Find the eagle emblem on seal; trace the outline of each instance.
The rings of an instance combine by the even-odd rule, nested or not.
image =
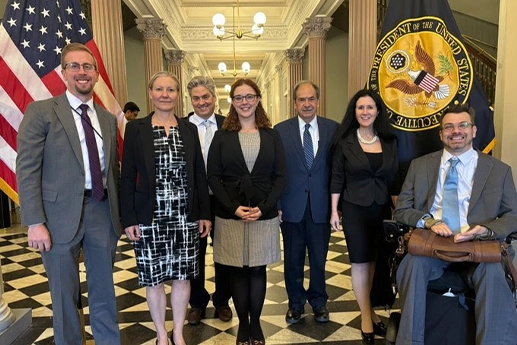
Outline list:
[[[437,100],[441,100],[446,98],[450,95],[449,85],[443,83],[444,77],[436,74],[435,63],[431,57],[422,47],[420,41],[417,41],[415,49],[415,56],[416,60],[421,67],[421,70],[414,70],[408,69],[407,73],[411,81],[404,79],[397,79],[386,85],[386,88],[393,88],[398,90],[407,95],[417,95],[423,92],[425,96],[425,101],[421,104],[435,109],[436,103],[431,100],[432,95]],[[412,105],[416,105],[415,100],[411,100]]]

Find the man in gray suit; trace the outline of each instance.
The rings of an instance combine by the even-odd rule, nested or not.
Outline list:
[[[22,216],[22,224],[28,227],[28,245],[40,251],[48,279],[52,302],[54,334],[55,345],[81,344],[82,331],[77,306],[80,292],[79,269],[79,255],[82,248],[87,275],[88,295],[91,325],[96,344],[120,344],[120,336],[117,321],[117,312],[112,269],[115,257],[115,248],[120,235],[118,189],[119,173],[116,118],[93,102],[93,89],[98,79],[99,74],[94,56],[85,45],[73,43],[63,47],[61,61],[62,73],[67,89],[64,94],[47,100],[34,102],[28,105],[19,129],[17,141],[18,147],[16,170]]]
[[[455,105],[446,110],[441,120],[440,136],[445,149],[416,159],[412,162],[401,192],[399,196],[394,216],[397,221],[415,227],[428,229],[441,236],[454,236],[454,242],[492,239],[501,240],[511,233],[517,231],[517,196],[510,166],[494,158],[473,149],[472,142],[477,130],[475,125],[473,109],[465,105]],[[476,344],[515,344],[517,337],[517,312],[512,294],[505,279],[505,275],[501,263],[473,263],[468,277],[476,293],[475,311],[476,323]],[[402,316],[397,337],[397,344],[424,344],[424,338],[427,282],[440,277],[449,263],[438,259],[407,254],[398,268],[397,277],[400,293]],[[455,166],[457,173],[457,185],[453,194],[457,194],[459,212],[456,217],[459,221],[455,230],[453,221],[445,221],[449,207],[443,207],[446,192],[451,164]]]

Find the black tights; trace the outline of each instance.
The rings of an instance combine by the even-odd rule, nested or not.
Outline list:
[[[250,267],[246,266],[242,267],[232,267],[232,295],[235,307],[239,320],[239,328],[237,338],[238,341],[246,341],[250,339],[261,340],[265,340],[260,324],[260,318],[266,294],[266,266]]]

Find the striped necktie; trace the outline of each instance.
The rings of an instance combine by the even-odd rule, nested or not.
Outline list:
[[[314,153],[313,144],[310,132],[309,130],[311,126],[310,124],[305,124],[305,128],[303,136],[303,141],[304,153],[307,166],[310,169],[312,166],[314,159]]]

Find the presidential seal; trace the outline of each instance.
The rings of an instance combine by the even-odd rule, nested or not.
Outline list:
[[[419,131],[437,127],[444,110],[453,102],[465,103],[471,91],[473,80],[473,69],[471,61],[460,39],[449,32],[445,23],[438,17],[421,17],[406,20],[400,23],[383,37],[377,47],[368,81],[368,88],[377,91],[386,104],[392,125],[400,130],[409,131]]]

